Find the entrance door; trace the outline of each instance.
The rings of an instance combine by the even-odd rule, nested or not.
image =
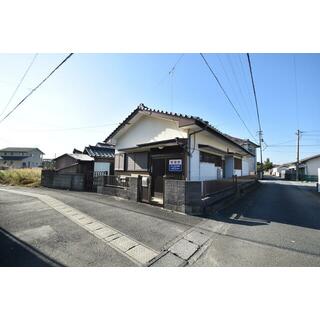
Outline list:
[[[163,194],[164,186],[163,176],[165,175],[165,159],[153,159],[152,162],[152,196],[159,198],[163,198]]]

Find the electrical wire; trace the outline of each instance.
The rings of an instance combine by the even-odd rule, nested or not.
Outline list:
[[[35,54],[33,57],[33,58],[27,68],[19,82],[9,99],[6,105],[3,109],[1,113],[0,114],[0,118],[3,115],[13,99],[20,87],[28,73],[35,61],[38,55],[39,54]]]
[[[59,63],[59,65],[54,68],[39,84],[34,88],[10,111],[5,117],[0,120],[0,124],[1,123],[11,115],[18,107],[22,105],[22,103],[36,91],[42,84],[50,78],[53,74],[54,73],[74,54],[72,53],[71,53],[64,59]]]
[[[223,87],[221,83],[216,75],[207,61],[202,53],[200,53],[201,56],[203,60],[213,76],[227,99],[231,105],[233,109],[236,113],[240,120],[254,140],[256,140],[254,136],[242,118],[237,109],[230,99],[226,91]]]
[[[256,93],[254,81],[252,70],[251,62],[250,57],[248,52],[247,55],[247,56],[249,67],[251,79],[254,94],[256,109],[258,122],[259,128],[260,133],[261,131],[261,126],[259,110],[258,105]]]

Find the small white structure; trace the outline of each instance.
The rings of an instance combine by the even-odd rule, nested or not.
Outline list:
[[[284,165],[279,165],[274,167],[270,170],[270,174],[273,176],[280,177],[284,177],[285,173],[288,169],[288,167]]]

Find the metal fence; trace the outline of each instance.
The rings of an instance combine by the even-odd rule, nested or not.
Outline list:
[[[316,175],[307,175],[299,174],[299,181],[304,181],[317,182],[318,180],[318,176]],[[296,173],[285,173],[285,177],[283,177],[287,180],[296,180]]]
[[[206,197],[218,192],[220,192],[227,189],[236,188],[238,184],[241,184],[253,181],[257,179],[257,175],[243,176],[236,176],[236,175],[229,179],[213,180],[208,180],[200,182],[202,183],[201,189],[202,191],[202,197]]]
[[[94,171],[93,173],[93,177],[106,176],[108,175],[108,171]]]
[[[105,176],[104,181],[104,185],[106,186],[110,186],[124,188],[129,188],[130,186],[130,181],[129,177],[117,176]]]

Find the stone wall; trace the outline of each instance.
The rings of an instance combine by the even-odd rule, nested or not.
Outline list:
[[[66,189],[70,190],[83,191],[85,188],[85,178],[84,174],[63,174],[56,172],[52,170],[44,170],[42,171],[41,180],[41,185],[45,187],[61,189]]]
[[[201,181],[191,181],[179,180],[165,179],[164,190],[164,208],[171,210],[187,213],[188,214],[197,215],[201,214],[202,210],[201,191]]]

